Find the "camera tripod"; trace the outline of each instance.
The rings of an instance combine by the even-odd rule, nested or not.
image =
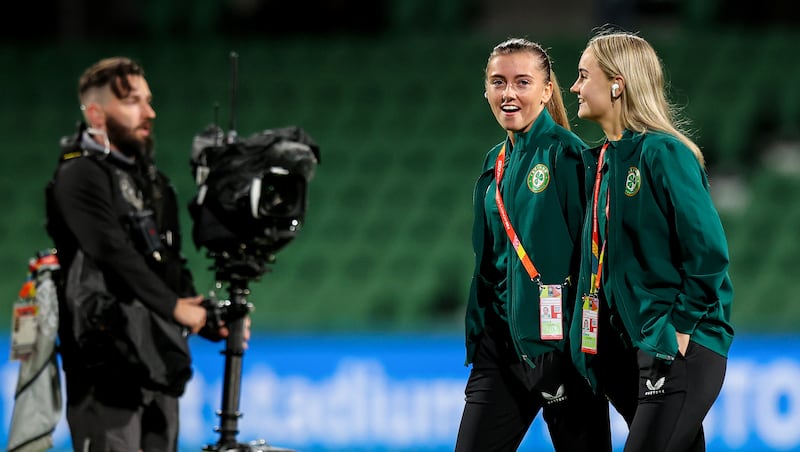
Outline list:
[[[290,449],[272,446],[262,439],[241,444],[236,438],[238,431],[238,419],[242,415],[239,408],[243,359],[244,355],[244,337],[246,329],[246,315],[252,309],[246,298],[249,294],[248,283],[254,276],[251,274],[254,268],[258,269],[256,277],[267,270],[263,263],[253,268],[253,260],[247,260],[233,263],[227,260],[222,265],[218,265],[217,281],[228,281],[229,298],[225,316],[226,325],[229,331],[224,352],[225,361],[221,408],[217,413],[220,418],[220,426],[214,429],[219,432],[220,437],[216,444],[204,446],[203,451],[212,452],[296,452]]]

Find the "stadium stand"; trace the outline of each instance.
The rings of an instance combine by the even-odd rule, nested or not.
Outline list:
[[[159,162],[173,178],[182,202],[187,203],[195,191],[188,164],[192,136],[214,120],[214,102],[219,102],[219,122],[227,129],[229,117],[227,52],[234,49],[241,54],[237,125],[240,135],[291,124],[302,126],[321,146],[322,161],[311,184],[306,226],[294,241],[279,252],[274,270],[251,288],[256,326],[272,330],[460,329],[472,263],[470,240],[472,188],[485,151],[503,137],[482,97],[482,71],[486,57],[498,37],[473,35],[455,37],[446,34],[384,37],[315,37],[236,41],[215,40],[163,43],[122,42],[80,46],[69,53],[40,44],[0,45],[4,86],[9,87],[0,120],[0,130],[8,147],[3,167],[0,232],[4,238],[0,291],[11,301],[24,276],[25,260],[33,251],[48,244],[43,229],[43,188],[54,167],[59,136],[70,133],[78,118],[73,83],[85,63],[112,53],[128,54],[140,60],[148,71],[158,117],[156,127]],[[683,104],[709,160],[709,170],[741,171],[746,177],[752,200],[743,211],[722,212],[731,245],[732,269],[737,296],[734,318],[743,329],[789,327],[800,321],[800,307],[792,303],[793,291],[782,281],[798,273],[796,238],[800,209],[788,208],[800,193],[797,177],[774,174],[756,164],[764,129],[776,136],[797,139],[800,125],[800,93],[794,83],[800,73],[797,63],[788,64],[798,39],[793,32],[750,34],[718,31],[696,31],[655,42],[667,67],[675,100]],[[548,42],[568,107],[574,116],[574,96],[569,94],[582,41],[558,39]],[[213,290],[213,278],[203,251],[192,248],[188,212],[183,223],[187,254],[194,267],[200,291]],[[597,132],[573,117],[576,131],[589,141],[598,139]],[[442,2],[443,14],[462,14],[448,2]],[[417,8],[423,2],[397,2],[397,8]],[[770,86],[754,87],[760,80],[776,82]],[[402,23],[405,12],[398,10],[395,20]],[[762,310],[767,297],[770,309]]]

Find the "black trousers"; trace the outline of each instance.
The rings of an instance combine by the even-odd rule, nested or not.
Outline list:
[[[179,420],[179,398],[118,382],[100,382],[88,383],[86,376],[66,375],[67,396],[66,415],[74,452],[177,452]]]
[[[637,349],[632,347],[626,334],[620,333],[620,329],[612,325],[611,316],[605,304],[601,307],[599,319],[598,352],[592,367],[597,378],[598,392],[608,398],[612,405],[624,419],[629,427],[632,423],[638,406],[638,374]]]
[[[679,354],[671,364],[630,346],[626,335],[621,333],[611,316],[601,314],[599,330],[597,365],[593,366],[597,376],[600,393],[604,394],[628,424],[629,431],[623,452],[701,452],[706,450],[702,424],[703,420],[721,391],[728,359],[691,341],[684,357]]]
[[[625,452],[701,452],[706,450],[702,422],[721,391],[727,365],[727,358],[691,341],[684,356],[678,355],[672,363],[668,364],[642,351],[638,351],[639,375],[639,392],[638,405],[624,449]]]
[[[482,336],[465,390],[466,400],[455,448],[456,452],[516,451],[537,414],[541,410],[556,451],[571,452],[589,451],[594,452],[611,451],[608,401],[603,397],[594,395],[586,382],[574,368],[569,355],[553,352],[537,357],[535,368],[517,359],[509,338],[504,335],[491,332]]]

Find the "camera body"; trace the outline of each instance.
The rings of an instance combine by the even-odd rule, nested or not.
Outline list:
[[[301,129],[294,126],[276,129],[268,129],[240,140],[234,135],[226,136],[218,126],[212,125],[194,137],[191,164],[198,190],[189,207],[193,220],[193,239],[197,247],[205,247],[220,265],[234,265],[235,277],[252,278],[265,271],[265,264],[274,260],[274,254],[294,238],[304,222],[307,203],[307,186],[319,161],[319,146]]]

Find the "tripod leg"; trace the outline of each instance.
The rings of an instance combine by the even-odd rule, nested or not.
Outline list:
[[[228,324],[229,335],[226,339],[224,379],[223,383],[222,408],[219,413],[221,420],[219,429],[220,435],[220,440],[219,444],[232,447],[237,444],[236,436],[238,432],[238,419],[242,416],[239,410],[242,368],[244,353],[244,340],[246,328],[246,316],[238,316]],[[231,288],[231,302],[238,309],[246,310],[247,302],[245,298],[246,288]]]
[[[220,427],[221,443],[228,445],[236,444],[236,436],[238,432],[238,420],[241,416],[239,409],[241,385],[242,366],[244,351],[244,337],[245,321],[243,318],[235,321],[229,326],[229,335],[226,342],[225,357],[225,375],[223,387],[222,409],[220,413],[221,421]]]
[[[245,334],[247,327],[247,315],[237,315],[235,319],[230,321],[227,325],[229,332],[224,353],[225,357],[225,364],[222,399],[222,408],[218,413],[221,419],[219,428],[220,438],[216,446],[206,446],[203,451],[228,452],[295,452],[290,449],[279,448],[271,446],[263,440],[252,441],[248,444],[239,443],[236,438],[238,431],[238,421],[241,416],[239,409],[243,360],[245,349]],[[245,285],[233,285],[229,288],[234,312],[249,313],[249,307],[246,296],[249,292]]]

